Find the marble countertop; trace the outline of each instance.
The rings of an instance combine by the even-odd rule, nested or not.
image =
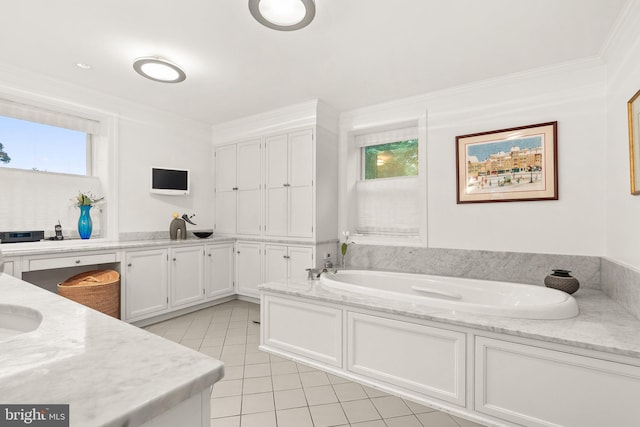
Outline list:
[[[6,257],[32,255],[44,255],[74,252],[78,252],[127,249],[163,247],[208,244],[230,242],[236,241],[234,238],[226,237],[212,236],[208,238],[191,238],[183,240],[158,239],[154,240],[112,241],[102,239],[93,239],[81,240],[81,239],[57,241],[45,241],[22,243],[3,244],[1,248],[2,252]]]
[[[611,353],[640,358],[640,321],[601,291],[590,289],[581,289],[573,295],[578,302],[580,314],[573,318],[561,320],[534,320],[482,315],[418,306],[409,303],[389,300],[342,291],[336,292],[319,285],[318,281],[305,281],[271,282],[259,285],[259,290],[306,298],[405,316],[505,334]]]
[[[157,336],[0,272],[0,303],[24,306],[37,310],[42,314],[42,322],[37,329],[0,342],[0,403],[5,404],[70,404],[71,426],[136,426],[148,421],[181,402],[201,392],[222,378],[224,371],[222,362]]]

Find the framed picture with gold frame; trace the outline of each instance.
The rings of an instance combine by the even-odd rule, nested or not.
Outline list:
[[[456,137],[457,173],[457,203],[477,203],[552,200],[558,200],[557,126],[557,122],[544,123],[459,136]]]
[[[629,137],[630,171],[630,178],[631,194],[636,195],[640,195],[640,89],[628,102],[628,115]]]

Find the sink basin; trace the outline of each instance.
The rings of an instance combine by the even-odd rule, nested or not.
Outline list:
[[[24,306],[14,305],[0,304],[0,342],[5,341],[21,334],[32,331],[38,328],[42,320],[42,314],[38,311]]]

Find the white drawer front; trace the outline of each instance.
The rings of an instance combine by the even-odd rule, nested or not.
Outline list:
[[[342,367],[342,311],[334,308],[315,305],[302,302],[266,296],[264,297],[263,318],[263,333],[262,340],[263,344],[334,366]]]
[[[465,405],[465,333],[450,331],[412,323],[348,312],[347,370],[463,406]]]
[[[116,253],[107,253],[105,254],[83,255],[53,258],[33,259],[29,260],[29,271],[33,271],[80,266],[99,264],[110,263],[116,262]]]
[[[476,411],[528,426],[554,426],[579,427],[626,426],[637,425],[640,418],[640,406],[637,401],[640,394],[640,368],[633,366],[529,346],[481,337],[476,337],[476,380],[475,387]]]

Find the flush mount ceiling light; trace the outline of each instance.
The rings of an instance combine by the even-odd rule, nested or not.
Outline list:
[[[186,78],[186,74],[180,67],[165,59],[160,57],[142,57],[136,59],[133,64],[133,67],[137,73],[148,79],[159,82],[168,83],[176,83],[184,81]]]
[[[291,31],[300,29],[306,27],[313,19],[315,15],[315,5],[314,0],[249,0],[249,9],[253,17],[260,23],[269,28],[282,31]]]

